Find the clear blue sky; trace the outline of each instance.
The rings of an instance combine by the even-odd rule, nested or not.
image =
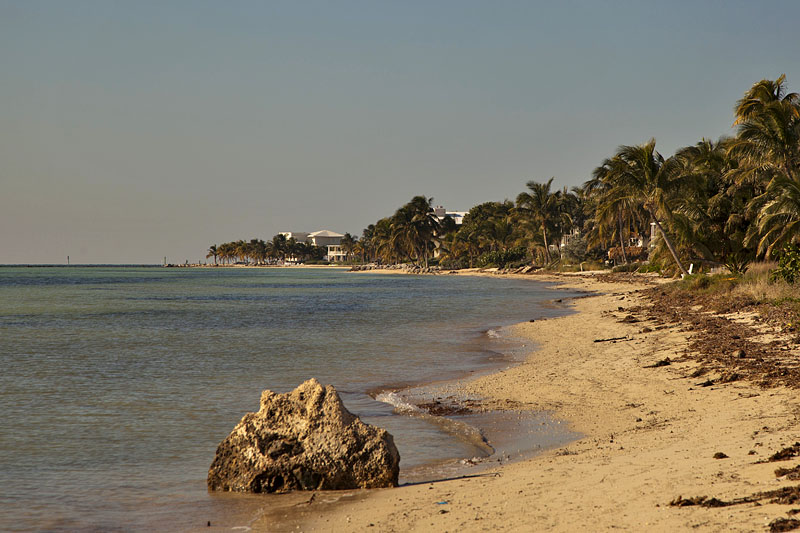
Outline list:
[[[336,2],[77,1],[0,1],[0,263],[63,263],[70,254],[73,263],[152,263],[201,259],[210,244],[238,239],[269,238],[280,230],[357,232],[420,193],[453,210],[465,210],[482,201],[514,199],[528,180],[554,177],[557,186],[579,185],[619,144],[637,144],[654,136],[663,155],[701,139],[731,134],[733,104],[753,82],[786,73],[790,90],[800,91],[800,58],[796,25],[800,17],[800,2],[668,2],[340,1]]]

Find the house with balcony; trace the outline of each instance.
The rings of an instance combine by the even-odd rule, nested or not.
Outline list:
[[[346,258],[346,254],[341,245],[341,241],[344,235],[328,230],[321,230],[314,232],[281,232],[280,234],[286,237],[287,240],[292,239],[298,242],[306,242],[326,249],[326,254],[324,260],[332,262],[343,262]],[[295,259],[290,257],[286,259],[291,262]]]
[[[308,235],[308,241],[317,246],[324,247],[327,249],[326,260],[332,262],[343,262],[346,258],[346,254],[341,245],[341,241],[344,235],[328,230],[320,230],[322,231],[313,232]]]

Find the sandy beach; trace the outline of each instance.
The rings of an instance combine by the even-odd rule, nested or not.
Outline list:
[[[537,346],[526,362],[497,373],[455,383],[452,390],[481,398],[486,409],[528,409],[549,411],[584,437],[564,447],[547,450],[531,459],[480,469],[461,478],[380,490],[321,493],[298,505],[277,525],[272,517],[253,524],[254,530],[335,531],[685,531],[766,531],[775,518],[787,519],[795,506],[770,502],[773,498],[752,495],[797,484],[774,475],[776,467],[794,467],[796,461],[764,462],[767,457],[800,439],[795,420],[800,407],[796,391],[782,387],[763,388],[744,380],[701,386],[706,377],[691,377],[699,365],[689,350],[690,334],[678,323],[654,324],[636,308],[646,303],[639,293],[643,283],[608,282],[588,275],[533,278],[593,292],[593,296],[572,301],[575,315],[514,325],[514,332]],[[675,506],[670,502],[703,496],[737,504],[719,507]]]

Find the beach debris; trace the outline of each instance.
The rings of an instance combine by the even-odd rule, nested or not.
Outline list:
[[[700,506],[705,507],[723,507],[731,504],[715,498],[709,498],[705,496],[701,496],[684,499],[680,495],[671,501],[668,505],[675,507]]]
[[[737,381],[741,378],[740,374],[736,372],[732,371],[730,372],[726,372],[721,375],[718,381],[721,383],[729,383]]]
[[[434,416],[452,416],[469,414],[480,410],[480,401],[473,399],[463,399],[452,396],[435,398],[430,401],[417,404],[418,408]]]
[[[578,455],[578,453],[570,450],[566,448],[564,448],[564,449],[556,451],[555,454],[557,456],[561,456]]]
[[[771,533],[791,531],[800,528],[800,520],[795,519],[791,518],[777,518],[768,524],[769,530]]]
[[[706,507],[723,507],[751,503],[757,503],[766,499],[771,504],[794,504],[800,502],[800,485],[797,485],[768,491],[760,492],[747,496],[738,498],[728,501],[724,501],[714,497],[700,496],[685,499],[679,496],[671,501],[669,505],[675,507],[697,506]]]
[[[773,462],[787,460],[794,457],[800,455],[800,442],[793,443],[793,445],[786,447],[775,453],[767,459],[767,462]]]
[[[795,504],[800,502],[800,486],[796,486],[792,487],[787,487],[773,491],[769,491],[771,494],[767,497],[776,496],[768,503],[787,504]]]
[[[785,477],[789,480],[800,480],[800,465],[790,468],[779,468],[774,471],[776,477]]]
[[[689,375],[690,378],[697,378],[702,376],[708,372],[707,368],[701,366]]]
[[[632,340],[625,336],[621,336],[623,337],[619,337],[600,339],[596,339],[592,342],[598,343],[603,342],[613,342],[621,340]]]
[[[323,386],[315,379],[310,379],[289,393],[279,394],[266,390],[262,393],[259,412],[246,414],[229,435],[219,445],[208,473],[207,483],[210,490],[241,492],[286,492],[294,490],[332,490],[397,486],[400,457],[391,435],[383,429],[367,425],[346,409],[333,386]]]
[[[714,459],[724,459],[730,457],[723,452],[716,452],[713,456]]]

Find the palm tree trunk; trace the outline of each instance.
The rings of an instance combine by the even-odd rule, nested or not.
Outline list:
[[[624,262],[627,265],[629,262],[625,250],[625,245],[623,237],[623,232],[622,215],[621,210],[618,210],[618,226],[619,238],[621,246],[622,254]]]
[[[651,216],[665,241],[665,242],[677,265],[681,271],[685,275],[689,275],[688,271],[684,267],[679,259],[671,241],[663,229],[659,221],[655,215],[652,210],[649,210]]]
[[[547,243],[546,229],[544,224],[542,224],[543,239],[544,243],[545,253],[545,258],[547,265],[549,265],[551,261],[548,242]]]

